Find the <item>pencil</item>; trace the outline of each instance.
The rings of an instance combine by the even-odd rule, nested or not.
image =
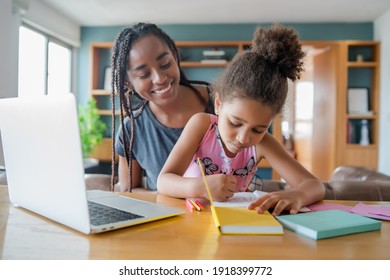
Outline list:
[[[186,199],[185,203],[187,208],[192,212],[194,209],[195,208],[193,204],[187,199]]]
[[[213,205],[213,200],[211,194],[210,189],[208,185],[204,171],[202,167],[202,165],[199,158],[197,158],[198,165],[200,169],[202,176],[206,189],[208,195],[210,200],[211,205]]]
[[[201,211],[201,207],[200,209],[199,205],[196,204],[192,199],[188,199],[193,206],[194,206],[197,211]]]
[[[200,211],[203,211],[204,210],[204,206],[197,200],[194,202],[200,207]]]

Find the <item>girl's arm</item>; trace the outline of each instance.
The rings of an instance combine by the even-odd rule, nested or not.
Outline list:
[[[325,192],[324,185],[313,175],[302,166],[299,162],[292,158],[280,143],[270,134],[266,134],[257,147],[258,158],[265,158],[270,164],[292,188],[291,190],[278,192],[270,193],[251,204],[248,208],[253,209],[258,206],[258,212],[261,213],[270,208],[274,208],[273,214],[278,215],[284,210],[290,210],[290,213],[297,213],[302,206],[309,205],[324,198]]]
[[[207,130],[210,124],[210,116],[204,113],[198,113],[191,118],[186,125],[180,137],[176,143],[161,171],[157,181],[157,186],[158,192],[167,195],[180,198],[193,197],[207,197],[207,192],[202,177],[191,178],[183,177],[185,172],[197,150],[203,137]],[[232,196],[234,192],[236,181],[234,177],[221,174],[207,176],[207,178],[213,198],[220,201]]]

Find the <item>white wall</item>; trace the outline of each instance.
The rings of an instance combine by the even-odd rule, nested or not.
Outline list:
[[[12,0],[4,0],[0,2],[0,36],[1,40],[0,49],[0,98],[17,96],[17,82],[18,60],[18,40],[19,14],[12,14]]]
[[[73,46],[78,47],[80,46],[80,25],[76,23],[70,19],[66,17],[52,8],[46,5],[39,0],[29,0],[30,4],[27,13],[23,16],[26,23],[30,24],[46,33],[55,37]]]
[[[380,99],[380,122],[379,124],[380,128],[379,151],[379,170],[385,174],[390,175],[390,104],[390,35],[390,10],[385,13],[374,22],[374,39],[381,42],[381,58],[380,81],[380,90],[381,94]]]
[[[18,83],[17,79],[18,75],[18,40],[19,34],[18,32],[22,19],[40,29],[59,39],[63,40],[69,44],[78,47],[80,43],[80,26],[76,23],[55,11],[38,0],[24,0],[19,2],[27,3],[28,9],[26,13],[22,16],[18,13],[13,12],[13,0],[0,0],[0,36],[1,40],[0,47],[0,98],[16,97],[18,92],[17,87]],[[0,134],[0,165],[4,165],[4,162]]]
[[[17,83],[18,61],[18,29],[20,20],[18,14],[13,14],[12,9],[12,0],[2,0],[0,3],[0,36],[1,40],[0,49],[0,98],[13,97],[17,96]],[[0,145],[0,165],[4,165],[2,146]],[[0,142],[1,144],[1,133],[0,135]]]

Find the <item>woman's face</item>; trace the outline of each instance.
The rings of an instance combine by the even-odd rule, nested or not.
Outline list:
[[[129,55],[129,65],[127,73],[128,79],[132,87],[145,99],[158,105],[166,105],[176,98],[178,91],[180,78],[180,74],[177,62],[167,45],[157,37],[153,35],[147,35],[147,36],[136,41],[133,45]]]
[[[257,101],[245,98],[235,98],[229,101],[221,103],[217,93],[215,100],[215,103],[219,118],[218,125],[219,131],[226,155],[233,157],[245,148],[255,145],[260,142],[266,133],[273,119],[273,111],[270,106],[266,106]]]

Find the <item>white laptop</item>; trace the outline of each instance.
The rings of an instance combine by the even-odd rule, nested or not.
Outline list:
[[[111,192],[97,191],[86,191],[84,179],[84,172],[78,123],[75,95],[69,93],[55,96],[47,96],[28,98],[14,98],[0,99],[0,126],[10,199],[12,203],[84,233],[97,233],[121,228],[174,216],[184,213],[181,209],[174,208],[125,197]],[[91,223],[88,201],[102,205],[118,208],[113,215],[127,220],[105,224],[95,220]],[[98,214],[99,219],[104,215]]]

